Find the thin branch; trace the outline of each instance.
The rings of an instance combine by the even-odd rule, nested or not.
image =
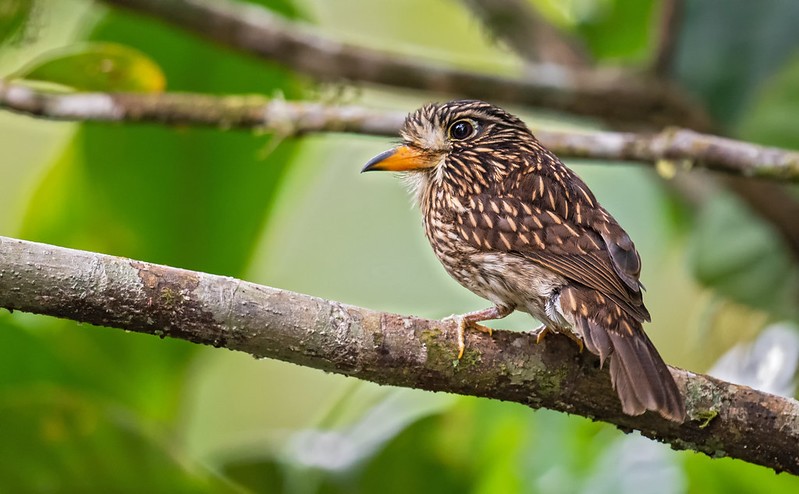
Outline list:
[[[562,157],[628,161],[641,161],[655,164],[660,161],[667,161],[678,170],[701,168],[747,177],[759,177],[791,182],[799,182],[799,152],[749,143],[711,135],[698,133],[687,129],[669,128],[654,134],[644,134],[613,132],[602,132],[582,133],[538,131],[536,135],[542,143]]]
[[[109,4],[148,14],[176,25],[198,35],[247,53],[278,63],[319,80],[349,80],[453,94],[492,101],[513,102],[625,123],[647,123],[655,125],[680,125],[700,130],[709,129],[708,116],[673,86],[642,78],[631,78],[626,74],[614,71],[580,70],[546,64],[529,68],[523,78],[511,78],[468,71],[406,56],[343,43],[276,16],[266,9],[253,4],[226,0],[102,0]]]
[[[405,117],[405,113],[373,110],[355,106],[333,106],[315,103],[274,100],[256,96],[233,96],[223,97],[185,93],[146,94],[128,93],[49,93],[19,84],[0,81],[0,108],[44,118],[77,121],[136,122],[176,125],[211,126],[221,128],[255,128],[289,136],[315,132],[346,132],[395,137]],[[749,177],[759,177],[799,183],[799,152],[763,146],[676,128],[653,134],[611,132],[577,132],[534,129],[534,133],[544,145],[563,158],[582,158],[596,160],[650,162],[668,160],[681,169],[702,168]]]
[[[672,70],[681,27],[684,9],[684,0],[661,0],[661,7],[658,25],[657,41],[654,60],[651,69],[654,75],[664,79],[668,78]]]
[[[313,132],[347,132],[378,135],[395,135],[406,115],[399,113],[379,112],[356,106],[334,106],[308,102],[293,102],[256,96],[215,96],[193,93],[169,93],[155,94],[133,93],[60,93],[41,91],[28,86],[0,81],[0,108],[48,119],[72,121],[119,122],[206,126],[228,129],[234,128],[267,130],[286,136],[298,135]]]
[[[383,313],[224,277],[59,247],[0,237],[0,307],[190,341],[276,359],[385,384],[491,398],[567,412],[611,423],[625,431],[638,430],[644,435],[670,444],[676,449],[693,449],[714,457],[727,456],[799,475],[799,402],[674,368],[670,369],[686,398],[689,419],[680,426],[651,413],[633,418],[622,413],[607,372],[589,352],[581,352],[566,338],[554,336],[537,345],[530,334],[496,330],[492,338],[476,331],[467,334],[467,350],[462,361],[455,360],[457,342],[454,324]]]
[[[528,62],[556,63],[574,67],[587,66],[590,59],[585,49],[575,40],[565,36],[555,27],[543,18],[527,0],[463,0],[467,7],[492,31],[493,35],[505,43]]]

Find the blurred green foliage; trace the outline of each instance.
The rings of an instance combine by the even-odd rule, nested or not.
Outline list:
[[[166,83],[162,70],[144,54],[127,46],[113,43],[93,43],[73,46],[66,49],[47,54],[16,73],[14,77],[31,81],[51,82],[84,91],[151,92],[162,92]]]
[[[18,40],[23,32],[34,10],[34,0],[3,0],[0,4],[0,44]]]
[[[725,129],[734,128],[736,123],[748,119],[752,99],[762,86],[777,73],[796,52],[799,36],[793,21],[799,13],[799,3],[789,0],[773,0],[766,2],[752,2],[745,0],[690,0],[685,2],[685,20],[681,34],[676,61],[677,77],[699,95],[714,116],[719,127]]]
[[[595,493],[654,492],[799,492],[799,480],[759,467],[680,452],[581,418],[504,403],[380,387],[295,366],[173,341],[23,314],[1,312],[0,327],[0,493],[101,492],[468,492]],[[388,145],[387,140],[346,135],[316,136],[290,141],[257,133],[151,126],[52,123],[0,113],[0,234],[234,276],[383,310],[439,317],[485,305],[447,278],[430,251],[402,187],[388,177],[358,176],[361,163]],[[636,240],[644,260],[644,279],[654,320],[649,332],[667,360],[701,372],[730,346],[753,335],[770,316],[795,316],[796,266],[770,229],[728,196],[711,197],[699,211],[687,212],[651,173],[626,166],[577,164],[578,171]],[[798,148],[796,34],[788,27],[797,7],[791,2],[703,2],[689,0],[677,63],[677,76],[709,106],[725,130],[758,142]],[[281,98],[340,98],[410,110],[428,98],[363,89],[354,94],[314,85],[274,65],[233,53],[153,20],[75,0],[40,1],[32,21],[37,39],[0,53],[2,75],[12,74],[55,49],[68,49],[84,61],[98,55],[85,46],[115,46],[144,58],[115,58],[123,72],[143,60],[162,71],[169,90],[229,94],[259,93]],[[492,44],[459,3],[391,0],[366,6],[355,0],[259,1],[287,17],[308,19],[329,33],[478,68],[487,63],[512,63],[512,56]],[[536,0],[546,14],[583,39],[597,59],[640,66],[650,57],[659,2],[620,0],[558,2]],[[46,79],[85,88],[119,90],[112,77],[95,87],[78,59],[50,59]],[[0,41],[24,30],[31,11],[29,2],[0,0]],[[701,315],[710,308],[739,315],[718,328]],[[529,317],[519,315],[501,327],[531,328]],[[540,114],[527,114],[532,123],[542,123]],[[715,302],[721,296],[730,302],[719,309]]]

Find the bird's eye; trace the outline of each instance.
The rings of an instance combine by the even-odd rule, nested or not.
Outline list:
[[[460,140],[466,139],[473,136],[476,131],[474,123],[469,120],[464,119],[454,122],[449,128],[449,135],[451,139]]]

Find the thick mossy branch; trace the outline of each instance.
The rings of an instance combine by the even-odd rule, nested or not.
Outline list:
[[[456,329],[449,323],[383,313],[234,279],[110,256],[0,237],[0,307],[190,341],[277,359],[384,384],[478,396],[559,410],[615,424],[624,431],[638,430],[646,436],[671,444],[675,448],[699,451],[715,457],[728,456],[799,475],[799,402],[677,369],[671,369],[686,398],[689,419],[681,426],[652,414],[635,417],[624,415],[605,369],[600,369],[596,357],[579,352],[571,340],[553,335],[537,346],[531,335],[497,330],[493,337],[469,331],[464,359],[456,361]]]

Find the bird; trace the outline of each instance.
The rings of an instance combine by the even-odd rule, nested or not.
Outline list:
[[[479,322],[504,318],[515,310],[526,312],[542,323],[534,332],[537,342],[549,332],[562,333],[599,358],[601,368],[608,358],[610,378],[624,413],[635,417],[650,410],[673,422],[682,423],[686,417],[684,400],[671,373],[642,327],[652,319],[643,302],[640,278],[641,259],[629,235],[600,203],[584,182],[553,153],[544,147],[520,118],[492,104],[477,99],[428,104],[409,114],[400,129],[401,143],[369,160],[361,171],[394,171],[404,178],[422,214],[425,235],[448,274],[466,288],[493,304],[487,309],[450,317],[457,322],[460,359],[465,345],[463,336],[466,329],[492,332]]]

